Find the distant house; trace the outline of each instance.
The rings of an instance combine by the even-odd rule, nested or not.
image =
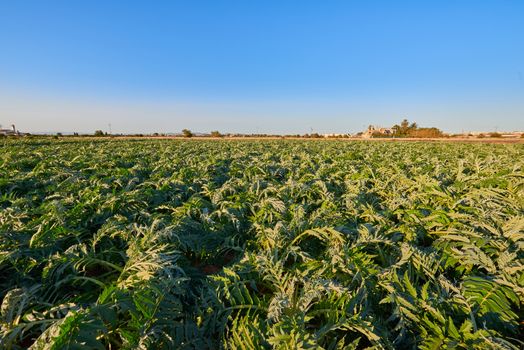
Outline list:
[[[362,133],[362,137],[365,138],[370,138],[375,134],[380,134],[386,136],[392,136],[394,132],[392,128],[386,128],[370,125],[367,130]]]
[[[0,128],[0,135],[5,135],[3,136],[12,135],[19,135],[20,133],[16,130],[15,125],[11,125],[12,128],[8,129],[4,129]]]
[[[323,137],[326,138],[336,138],[347,137],[347,134],[334,133],[331,133],[327,134],[323,134]]]

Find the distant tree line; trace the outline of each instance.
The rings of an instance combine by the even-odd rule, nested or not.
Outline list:
[[[393,126],[392,128],[394,137],[404,137],[427,138],[432,138],[443,137],[444,133],[439,129],[435,127],[418,127],[416,122],[409,123],[407,119],[404,119],[401,123]]]
[[[419,127],[417,123],[415,122],[410,123],[406,118],[401,123],[393,126],[390,133],[384,133],[377,131],[372,134],[372,137],[381,137],[410,138],[437,138],[445,136],[443,132],[439,129],[435,127]]]
[[[317,133],[303,134],[275,134],[255,133],[251,134],[231,133],[222,133],[216,130],[206,133],[194,133],[188,129],[183,129],[179,134],[161,133],[156,132],[143,134],[139,133],[134,134],[114,133],[110,134],[101,130],[97,130],[92,134],[80,134],[76,132],[69,134],[63,134],[59,132],[51,135],[32,135],[24,132],[23,136],[34,137],[45,137],[51,136],[55,138],[70,137],[109,137],[113,138],[117,137],[183,137],[188,138],[197,137],[228,138],[283,138],[330,139],[353,138],[367,137],[380,138],[431,138],[450,137],[503,138],[502,133],[494,132],[481,133],[476,135],[471,134],[445,134],[439,129],[435,127],[419,127],[416,122],[409,122],[406,118],[399,124],[397,124],[390,128],[377,128],[369,125],[367,132],[360,132],[353,135],[347,134],[321,134]],[[524,138],[524,132],[520,136],[517,132],[517,137]],[[8,136],[0,134],[2,138]]]

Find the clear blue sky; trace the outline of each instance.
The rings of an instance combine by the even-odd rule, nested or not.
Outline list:
[[[179,132],[183,127],[197,131],[303,133],[313,130],[320,132],[356,132],[369,124],[392,125],[405,117],[424,126],[437,126],[447,131],[476,130],[524,130],[524,0],[388,1],[198,1],[0,1],[0,123],[5,126],[14,123],[25,131],[70,131],[91,132],[96,129],[107,129],[110,122],[114,132]]]

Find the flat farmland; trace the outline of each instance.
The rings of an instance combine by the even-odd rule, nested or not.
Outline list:
[[[265,140],[79,139],[48,139],[0,140],[0,348],[13,349],[366,349],[520,349],[524,345],[524,145],[450,142],[369,142],[282,140]]]

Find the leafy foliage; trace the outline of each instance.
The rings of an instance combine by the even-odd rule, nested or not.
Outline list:
[[[395,143],[370,143],[330,141],[222,141],[126,140],[101,139],[80,141],[31,139],[1,141],[0,179],[0,347],[8,349],[216,349],[291,349],[416,349],[514,349],[523,348],[524,256],[524,150],[522,145]]]

